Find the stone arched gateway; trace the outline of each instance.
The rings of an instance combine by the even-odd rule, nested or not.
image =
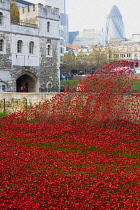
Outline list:
[[[18,78],[16,81],[16,88],[17,92],[19,92],[21,88],[21,87],[26,86],[28,92],[39,92],[39,88],[38,81],[37,77],[33,74],[29,72],[26,72],[24,73],[19,77]]]

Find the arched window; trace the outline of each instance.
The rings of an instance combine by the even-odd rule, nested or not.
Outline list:
[[[2,90],[4,93],[6,88],[5,85],[2,85]]]
[[[18,40],[17,45],[17,51],[18,53],[22,53],[22,49],[23,43],[21,40]]]
[[[4,42],[1,38],[0,43],[0,51],[2,52],[4,49]]]
[[[7,90],[7,85],[2,81],[0,81],[0,92],[6,92]]]
[[[53,88],[52,82],[48,82],[46,86],[47,92],[52,92],[52,86]]]
[[[4,24],[3,23],[3,13],[0,12],[0,25]]]
[[[50,53],[51,47],[52,46],[48,45],[48,48],[47,53],[49,57],[50,55]]]
[[[34,42],[32,40],[29,44],[29,53],[32,54],[34,53]]]
[[[50,22],[47,22],[47,32],[50,32]]]
[[[47,44],[46,51],[46,56],[48,57],[52,56],[52,54],[51,45],[49,44]]]

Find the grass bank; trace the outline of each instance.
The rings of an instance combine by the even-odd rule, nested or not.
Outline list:
[[[133,92],[140,92],[140,79],[135,79],[133,80],[132,80],[131,84],[132,82],[132,85]],[[66,87],[70,85],[73,85],[74,83],[78,83],[78,80],[68,80],[66,81],[62,81],[61,80],[60,85],[64,85]]]

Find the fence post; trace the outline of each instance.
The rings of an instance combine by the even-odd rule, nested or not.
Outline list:
[[[4,103],[4,107],[3,112],[5,112],[5,98],[3,99]]]
[[[26,115],[26,121],[27,119],[27,98],[25,98],[25,103]]]
[[[26,112],[27,110],[27,97],[26,99]]]

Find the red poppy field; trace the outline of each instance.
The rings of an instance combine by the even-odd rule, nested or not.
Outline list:
[[[115,210],[119,209],[136,210],[140,210],[140,123],[140,94],[130,94],[131,76],[129,72],[123,72],[112,73],[111,69],[117,66],[127,66],[132,64],[130,62],[122,61],[120,62],[114,62],[99,69],[96,75],[91,75],[87,79],[82,81],[79,86],[70,87],[63,93],[58,94],[49,101],[43,103],[30,110],[19,112],[0,118],[0,158],[1,162],[0,169],[0,209],[9,210],[47,209],[64,210],[74,209],[79,210],[98,210],[102,209],[107,210]]]

